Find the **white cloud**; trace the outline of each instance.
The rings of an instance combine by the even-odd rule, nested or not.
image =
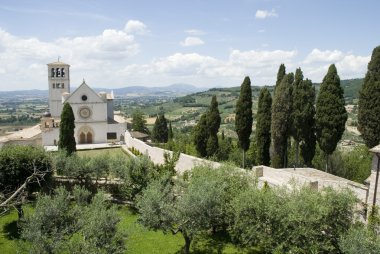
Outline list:
[[[264,33],[265,31],[265,29],[261,29],[257,31],[259,32],[257,33]]]
[[[272,17],[278,17],[278,15],[274,9],[270,10],[272,11],[264,10],[257,10],[255,16],[256,19],[264,19]]]
[[[203,45],[204,43],[204,41],[198,37],[187,37],[184,41],[180,42],[180,45],[186,47],[190,46],[194,46]]]
[[[281,63],[285,63],[288,73],[300,66],[304,72],[304,76],[316,82],[320,82],[327,71],[329,65],[335,62],[341,79],[363,77],[366,71],[370,57],[357,55],[351,52],[345,52],[338,50],[327,50],[313,49],[307,54],[302,54],[296,50],[269,50],[269,48],[245,51],[237,49],[230,50],[225,58],[220,58],[213,55],[177,52],[158,58],[154,58],[140,64],[133,64],[139,51],[138,35],[126,31],[129,29],[107,29],[97,35],[59,38],[53,41],[44,41],[34,37],[26,38],[16,36],[0,28],[0,90],[30,89],[34,88],[47,89],[46,76],[46,63],[53,62],[61,55],[61,61],[71,64],[71,83],[76,87],[84,77],[92,87],[104,87],[115,88],[133,84],[148,85],[159,85],[183,82],[199,85],[217,86],[222,85],[235,86],[240,85],[245,75],[250,75],[253,85],[274,85],[278,68]]]
[[[194,36],[198,36],[206,34],[204,33],[206,32],[196,29],[188,29],[190,30],[185,30],[184,32],[189,35]]]
[[[318,49],[313,49],[306,57],[302,63],[304,72],[304,76],[309,78],[316,82],[320,82],[326,74],[328,69],[329,65],[334,63],[336,65],[338,73],[341,79],[359,78],[364,76],[367,70],[367,65],[370,60],[370,56],[357,56],[350,53],[345,53],[339,50],[327,50],[323,51]]]
[[[110,29],[104,30],[101,34],[90,36],[66,37],[59,38],[53,41],[43,41],[37,38],[23,38],[15,36],[0,28],[0,63],[2,75],[0,82],[0,90],[8,90],[26,88],[24,87],[46,89],[42,84],[46,84],[46,63],[53,62],[60,56],[62,61],[71,64],[73,69],[80,73],[80,77],[75,77],[75,75],[71,75],[73,84],[84,77],[93,76],[95,80],[114,80],[111,75],[120,64],[125,65],[129,59],[139,53],[139,44],[136,40],[136,36],[124,30]],[[125,27],[129,27],[129,31],[143,31],[141,30],[133,30],[130,21]]]
[[[133,34],[136,34],[143,35],[149,32],[145,24],[142,22],[138,20],[129,20],[125,26],[125,32]]]
[[[329,50],[322,51],[318,49],[313,49],[307,56],[304,62],[304,63],[323,62],[329,62],[334,63],[343,59],[344,55],[342,51],[336,50],[331,51]]]

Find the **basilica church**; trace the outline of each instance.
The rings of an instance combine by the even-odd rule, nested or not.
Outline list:
[[[67,102],[71,105],[75,118],[75,131],[74,133],[77,144],[92,144],[116,142],[124,141],[124,134],[126,130],[126,123],[122,117],[114,114],[114,97],[113,93],[109,93],[103,92],[97,93],[87,85],[85,81],[74,91],[70,93],[70,65],[64,63],[59,61],[48,64],[49,110],[51,111],[45,113],[41,120],[42,142],[42,146],[50,146],[57,145],[59,140],[59,134],[60,116],[63,108],[63,104]]]

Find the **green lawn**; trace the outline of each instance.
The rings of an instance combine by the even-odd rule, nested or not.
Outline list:
[[[100,149],[88,150],[81,150],[77,151],[77,153],[80,157],[81,156],[95,157],[99,155],[104,155],[104,154],[112,156],[130,156],[121,149],[123,148],[117,147],[115,148]]]
[[[180,253],[182,249],[184,242],[181,234],[173,235],[171,233],[165,234],[161,231],[151,231],[146,229],[137,223],[137,215],[130,209],[124,206],[120,206],[119,211],[122,218],[119,224],[119,227],[121,231],[126,233],[127,237],[126,243],[126,254],[132,254],[159,253],[161,254]],[[17,252],[17,244],[16,242],[18,237],[17,230],[17,214],[14,210],[5,216],[0,217],[0,253],[5,254],[12,254]],[[238,249],[229,243],[225,244],[220,240],[212,240],[198,239],[193,242],[191,252],[200,254],[203,253],[245,253],[245,251]],[[26,213],[31,211],[31,209],[27,207]]]

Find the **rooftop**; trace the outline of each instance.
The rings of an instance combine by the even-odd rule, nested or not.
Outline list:
[[[35,126],[28,128],[9,134],[10,135],[0,137],[0,142],[6,142],[12,140],[31,139],[35,137],[40,134],[41,134],[41,130],[40,125],[35,125]]]

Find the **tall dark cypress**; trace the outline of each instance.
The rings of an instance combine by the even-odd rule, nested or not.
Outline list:
[[[292,87],[291,83],[293,82],[294,78],[293,74],[291,73],[284,77],[280,84],[277,88],[273,99],[272,110],[271,133],[271,163],[273,167],[278,168],[282,168],[287,166],[287,158],[288,140],[290,136],[291,129],[292,103]]]
[[[169,121],[168,137],[169,140],[173,140],[174,135],[173,132],[171,121]]]
[[[317,139],[319,146],[326,156],[326,172],[328,169],[329,155],[331,155],[335,150],[339,141],[344,133],[346,120],[347,120],[347,113],[345,108],[344,91],[340,84],[340,79],[338,75],[337,70],[333,63],[329,68],[327,73],[322,82],[316,105],[316,129]]]
[[[368,148],[372,148],[380,143],[380,45],[373,50],[372,54],[371,59],[368,65],[368,70],[365,77],[364,82],[359,95],[358,114],[358,128]]]
[[[256,148],[257,148],[256,153],[257,165],[263,165],[270,166],[270,152],[269,152],[271,140],[271,134],[270,130],[271,126],[271,116],[272,98],[270,93],[268,89],[265,87],[261,89],[258,101],[258,108],[256,116]]]
[[[207,156],[211,156],[215,154],[219,148],[217,134],[218,133],[221,121],[220,113],[219,112],[217,99],[215,95],[212,98],[207,114],[207,123],[209,131],[209,137],[207,143]]]
[[[312,84],[311,80],[303,80],[303,75],[300,68],[296,70],[295,79],[293,86],[293,112],[292,135],[294,139],[296,147],[296,161],[297,167],[299,164],[299,146],[301,145],[302,148],[301,155],[304,161],[307,166],[311,166],[311,161],[314,156],[315,152],[315,110],[314,106],[315,100],[315,89]]]
[[[277,75],[277,77],[275,89],[275,91],[278,86],[279,86],[286,74],[286,68],[284,64],[282,63],[279,68]]]
[[[301,156],[304,162],[308,167],[312,167],[312,161],[314,157],[315,153],[316,140],[315,127],[315,89],[313,85],[311,80],[307,79],[302,81],[300,87],[299,85],[297,94],[293,96],[293,112],[298,112],[297,116],[295,115],[293,119],[293,125],[297,130],[300,144],[301,152]]]
[[[206,157],[207,155],[207,142],[209,137],[209,133],[207,123],[207,115],[206,113],[201,116],[201,117],[199,121],[195,127],[193,131],[193,141],[195,146],[198,153],[201,157]]]
[[[166,143],[168,140],[168,130],[167,121],[164,115],[165,114],[160,114],[160,115],[156,117],[156,120],[153,129],[152,133],[152,137],[155,142]]]
[[[235,127],[236,132],[238,136],[239,146],[243,151],[242,167],[245,168],[245,152],[249,149],[250,143],[250,137],[252,130],[253,117],[252,112],[252,97],[251,82],[249,77],[247,76],[244,80],[241,86],[240,93],[236,106]]]
[[[72,108],[69,103],[64,103],[63,109],[61,115],[61,120],[59,132],[59,136],[58,149],[61,150],[65,150],[68,155],[70,155],[74,152],[76,151],[76,143],[74,135],[75,123],[75,117]]]

